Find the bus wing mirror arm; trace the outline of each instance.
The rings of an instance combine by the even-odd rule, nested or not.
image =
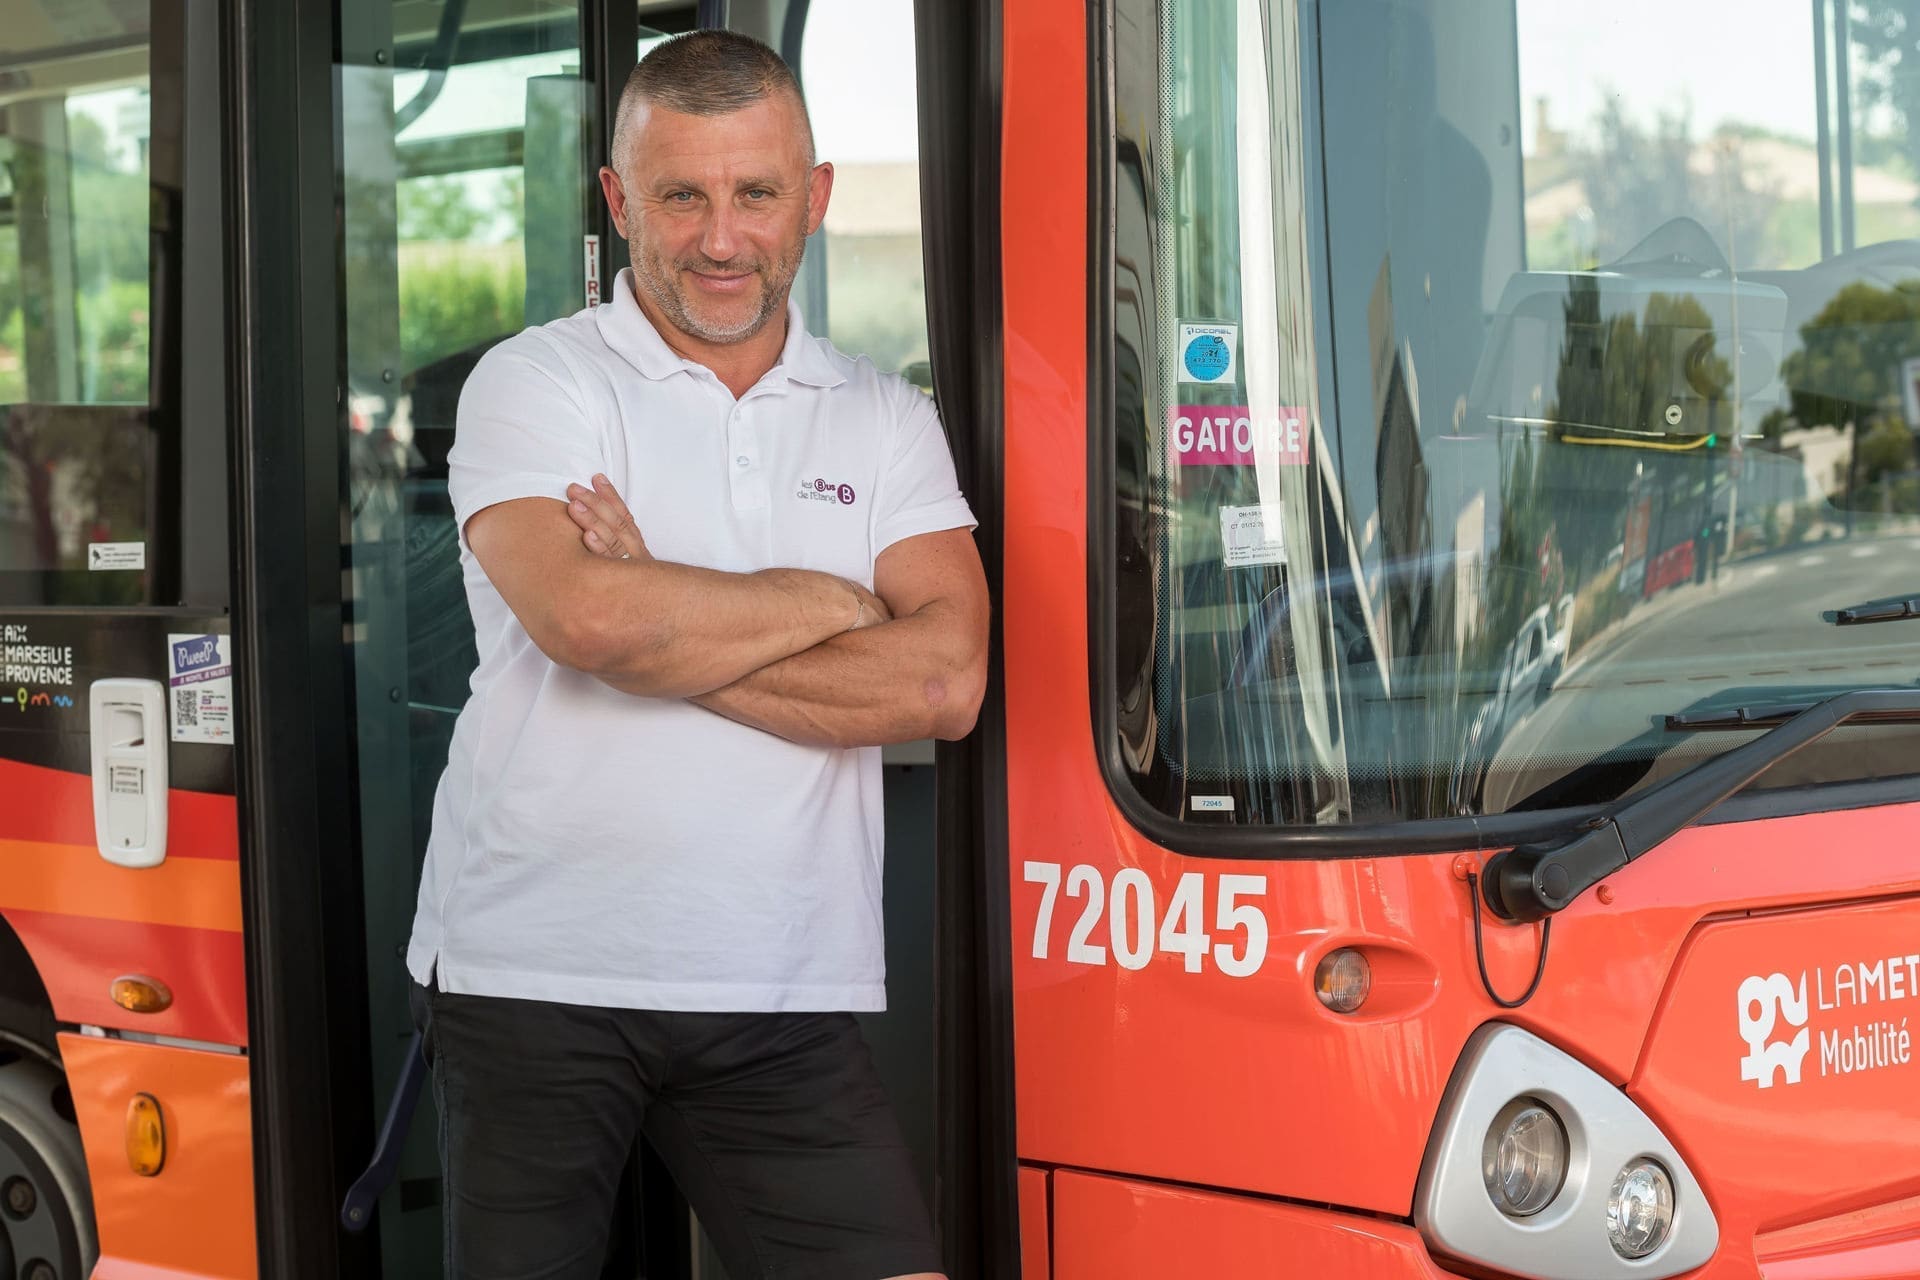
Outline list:
[[[1515,923],[1530,923],[1559,912],[1586,890],[1702,818],[1773,765],[1849,722],[1920,723],[1920,688],[1852,690],[1810,705],[1748,743],[1687,769],[1587,823],[1570,836],[1497,854],[1486,866],[1482,883],[1486,906],[1499,918]]]
[[[1600,825],[1583,831],[1569,839],[1516,847],[1489,860],[1482,881],[1487,906],[1497,917],[1516,923],[1532,923],[1565,908],[1582,892],[1632,860],[1622,840],[1621,828],[1611,819],[1604,819]]]

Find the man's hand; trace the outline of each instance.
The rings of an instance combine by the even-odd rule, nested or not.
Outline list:
[[[595,474],[590,486],[575,484],[568,486],[568,514],[581,531],[582,542],[593,554],[616,560],[648,560],[652,558],[642,539],[630,510],[610,480],[602,474]],[[857,583],[847,580],[847,586],[858,602],[853,629],[877,625],[891,620],[891,614],[879,597]]]
[[[609,479],[601,473],[592,477],[591,487],[578,484],[568,485],[569,515],[583,530],[583,540],[589,551],[614,559],[652,559],[628,508]]]

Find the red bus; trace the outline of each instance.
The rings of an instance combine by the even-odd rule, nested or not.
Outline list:
[[[29,1280],[438,1275],[438,1186],[431,1117],[409,1117],[404,943],[433,792],[473,659],[444,470],[461,379],[493,341],[593,303],[625,259],[592,190],[620,84],[647,42],[700,23],[749,30],[795,62],[838,183],[797,293],[813,328],[918,381],[940,400],[996,596],[993,685],[969,741],[888,751],[890,1011],[867,1022],[958,1277],[1872,1277],[1920,1273],[1920,1109],[1908,1019],[1920,995],[1920,627],[1920,396],[1920,135],[1908,5],[1813,0],[1620,0],[1578,13],[1550,0],[1024,0],[1020,3],[522,0],[0,0],[0,1276]],[[645,1149],[636,1151],[608,1276],[717,1276],[688,1212]],[[377,1208],[348,1194],[372,1161]]]

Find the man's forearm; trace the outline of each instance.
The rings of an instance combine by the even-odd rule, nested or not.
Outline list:
[[[938,604],[904,618],[838,636],[692,700],[724,716],[797,743],[843,747],[881,745],[930,737],[959,738],[971,729],[981,698],[977,655],[962,651],[969,643],[965,628],[955,626]]]
[[[740,575],[658,561],[599,559],[585,597],[568,605],[578,615],[575,642],[562,660],[631,693],[663,697],[688,697],[719,689],[751,673],[812,648],[850,627],[860,612],[860,600],[853,585],[826,574],[785,568]]]

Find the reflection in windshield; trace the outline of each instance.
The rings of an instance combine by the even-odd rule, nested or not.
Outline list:
[[[1606,64],[1555,61],[1565,11],[1542,0],[1506,4],[1371,0],[1311,8],[1243,0],[1237,12],[1192,1],[1161,7],[1158,59],[1120,57],[1117,235],[1115,310],[1121,737],[1140,790],[1167,813],[1211,821],[1314,823],[1486,814],[1611,800],[1743,739],[1670,730],[1668,715],[1917,682],[1920,628],[1832,626],[1835,609],[1920,592],[1920,187],[1892,59],[1859,53],[1850,103],[1794,120],[1707,68],[1693,81],[1704,128],[1663,100],[1568,86],[1568,70],[1601,83]],[[1845,730],[1765,777],[1773,786],[1914,772],[1912,729]],[[1681,21],[1749,22],[1732,0],[1683,0]],[[1846,131],[1852,167],[1822,168],[1823,140]],[[1304,110],[1321,136],[1300,153]],[[1194,346],[1214,332],[1226,354]],[[1814,66],[1809,31],[1795,54]]]

